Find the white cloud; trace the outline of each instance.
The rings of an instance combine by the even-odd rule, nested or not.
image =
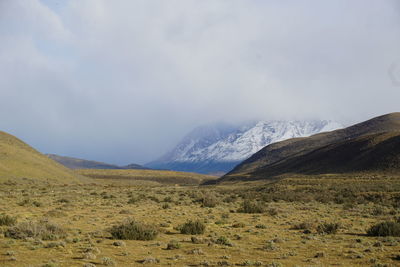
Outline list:
[[[214,120],[237,120],[278,117],[331,117],[352,122],[397,109],[400,89],[393,84],[388,73],[390,66],[400,58],[399,15],[395,1],[255,1],[137,0],[133,1],[75,0],[59,3],[56,8],[52,2],[6,0],[0,3],[0,68],[4,77],[0,80],[2,100],[1,114],[2,128],[16,133],[44,151],[80,156],[119,163],[142,162],[156,157],[167,149],[192,127]]]

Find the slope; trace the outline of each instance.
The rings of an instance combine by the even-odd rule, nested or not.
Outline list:
[[[0,131],[0,181],[12,180],[10,181],[18,180],[25,178],[41,181],[50,181],[63,183],[74,182],[80,182],[80,176],[78,176],[68,169],[40,153],[19,139],[7,133]]]
[[[307,168],[293,162],[302,162],[313,157],[314,161],[320,157],[327,157],[336,153],[340,153],[339,157],[345,158],[351,154],[347,154],[346,149],[351,149],[352,146],[361,145],[362,139],[357,138],[366,136],[368,142],[376,142],[374,134],[385,133],[393,133],[395,137],[400,128],[400,113],[391,113],[352,126],[347,128],[303,138],[296,138],[272,144],[267,146],[236,167],[229,173],[220,179],[222,181],[226,180],[255,179],[267,178],[272,175],[276,175],[291,172],[318,172],[339,171],[341,165],[339,161],[334,161],[324,165],[311,164],[314,168],[310,166]],[[342,170],[345,171],[351,171],[351,166]],[[368,154],[364,160],[366,160],[368,156],[372,157],[373,154]],[[355,168],[354,171],[364,169],[362,168]],[[354,157],[357,154],[352,151]],[[317,149],[323,149],[318,152]],[[380,138],[385,139],[382,135]],[[322,153],[323,150],[324,155],[318,153]],[[333,150],[334,146],[337,149]]]
[[[140,165],[136,164],[130,164],[126,166],[119,166],[102,162],[88,160],[75,158],[71,157],[61,156],[53,154],[47,154],[48,157],[54,160],[68,168],[73,169],[146,169],[146,168]]]

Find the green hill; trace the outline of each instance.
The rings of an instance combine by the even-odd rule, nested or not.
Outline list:
[[[12,135],[0,131],[0,181],[5,181],[12,180],[10,181],[22,180],[22,178],[26,178],[41,181],[47,181],[64,183],[79,182],[81,177],[75,174],[70,170],[47,157]]]
[[[319,134],[309,137],[292,139],[272,144],[262,149],[247,160],[240,164],[229,173],[218,181],[266,179],[276,176],[289,173],[308,174],[339,173],[348,172],[381,171],[400,172],[399,157],[399,153],[400,113],[391,113],[355,125],[344,129]]]

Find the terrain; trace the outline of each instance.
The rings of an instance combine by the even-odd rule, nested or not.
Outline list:
[[[47,154],[48,157],[70,169],[148,169],[138,164],[131,164],[124,166],[120,166],[106,163],[102,162],[94,161],[63,156],[52,154]]]
[[[0,182],[0,266],[64,267],[77,266],[89,267],[102,266],[258,266],[276,267],[294,266],[348,266],[391,267],[400,265],[400,174],[399,170],[400,140],[400,113],[392,113],[340,130],[318,134],[308,137],[291,139],[269,145],[241,164],[231,173],[221,178],[199,174],[157,170],[83,169],[70,170],[41,154],[13,136],[3,133],[0,140],[2,175]],[[24,179],[31,172],[35,174]]]
[[[208,181],[215,180],[217,177],[193,173],[178,172],[174,171],[152,170],[117,170],[103,169],[105,170],[97,169],[81,169],[75,171],[80,175],[98,180],[108,181],[117,180],[121,182],[137,184],[138,183],[144,183],[146,182],[158,185],[163,184],[168,184],[173,185],[177,184],[182,185],[198,185],[204,183]]]
[[[145,165],[152,168],[167,169],[182,171],[196,172],[207,174],[224,174],[232,169],[238,164],[269,144],[296,137],[303,137],[322,132],[335,130],[342,127],[339,123],[323,120],[295,121],[278,121],[257,121],[244,123],[236,125],[223,124],[223,123],[202,126],[195,129],[190,133],[171,151],[157,160]]]
[[[2,183],[0,187],[0,214],[15,217],[15,221],[7,225],[0,226],[0,266],[55,266],[59,267],[80,266],[252,266],[399,266],[400,237],[367,236],[368,229],[380,222],[395,221],[399,216],[400,183],[398,177],[370,176],[355,177],[330,177],[296,178],[267,183],[253,182],[232,185],[200,187],[196,186],[146,185],[128,186],[118,180],[84,185],[57,185],[40,182],[28,185],[23,183]],[[131,217],[142,227],[154,227],[159,234],[149,240],[121,240],[110,235],[112,227],[120,225]],[[186,234],[181,232],[181,226],[190,220],[198,220],[205,226],[204,234]],[[30,235],[25,232],[29,225],[38,225],[50,225],[52,235],[46,234],[46,230]],[[244,210],[246,201],[257,208]]]
[[[80,182],[82,179],[70,170],[58,163],[50,159],[22,141],[15,137],[5,132],[0,132],[0,181],[10,180],[14,181],[25,180],[36,180],[49,181],[61,183]]]
[[[267,179],[286,174],[309,174],[362,172],[367,171],[400,172],[400,161],[399,157],[400,145],[400,113],[391,113],[352,126],[347,128],[325,133],[318,134],[308,137],[291,139],[269,145],[264,148],[237,166],[229,173],[220,179],[220,181],[242,180],[251,179]]]

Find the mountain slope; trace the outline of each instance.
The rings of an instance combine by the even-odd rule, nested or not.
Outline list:
[[[311,121],[266,121],[252,122],[235,126],[224,124],[209,125],[197,128],[186,136],[173,150],[158,160],[145,165],[153,168],[157,168],[204,173],[213,173],[220,172],[224,173],[230,170],[239,163],[252,155],[268,144],[295,137],[306,136],[317,133],[341,128],[340,124],[329,121],[324,121],[315,120]]]
[[[132,164],[125,166],[119,166],[101,162],[87,160],[70,157],[61,156],[53,154],[47,154],[48,157],[54,160],[68,168],[73,169],[146,169],[146,168],[140,165],[136,164]]]
[[[28,178],[43,181],[49,181],[65,183],[72,182],[79,182],[81,178],[73,173],[73,172],[42,154],[37,151],[22,141],[15,137],[4,132],[0,132],[0,181],[13,180],[19,180],[22,178]]]
[[[364,171],[372,170],[373,168],[383,170],[383,163],[381,159],[389,157],[393,160],[391,164],[397,166],[396,159],[398,144],[398,134],[400,130],[400,113],[391,113],[355,125],[347,128],[325,133],[317,134],[313,136],[305,138],[296,138],[272,144],[261,150],[248,159],[237,166],[229,173],[220,179],[223,181],[230,180],[253,179],[261,179],[286,173],[308,173],[312,174],[317,173]]]

